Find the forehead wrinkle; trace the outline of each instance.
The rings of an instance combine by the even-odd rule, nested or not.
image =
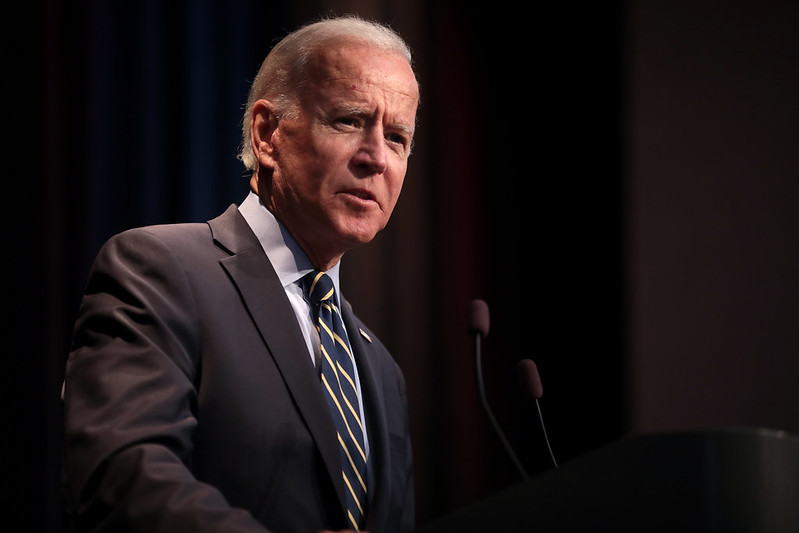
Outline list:
[[[400,54],[385,51],[371,47],[356,44],[342,48],[318,49],[310,58],[309,75],[315,82],[305,89],[322,91],[334,109],[360,117],[371,117],[381,105],[376,105],[373,94],[368,88],[374,87],[382,94],[385,102],[408,100],[413,113],[408,121],[396,120],[396,112],[392,112],[395,121],[387,123],[389,127],[412,137],[415,131],[416,111],[419,95],[418,82],[409,64]],[[356,60],[360,53],[367,54],[395,56],[408,65],[408,78],[388,75],[368,62],[368,66]],[[403,103],[400,108],[406,108]]]
[[[341,104],[334,104],[332,108],[334,112],[343,113],[347,115],[360,118],[366,120],[371,119],[376,113],[369,108],[373,107],[369,105],[362,105],[347,103]],[[412,136],[414,132],[414,126],[402,121],[398,121],[387,118],[384,122],[389,127],[393,129],[406,134]]]

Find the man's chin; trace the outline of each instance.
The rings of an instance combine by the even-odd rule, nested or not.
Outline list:
[[[348,222],[340,227],[340,234],[345,242],[349,243],[350,248],[366,244],[372,241],[384,226],[383,224],[376,224],[372,221],[366,222],[360,219]]]

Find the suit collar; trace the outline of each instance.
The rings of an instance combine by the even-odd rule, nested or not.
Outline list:
[[[307,347],[297,324],[293,310],[280,281],[257,238],[234,204],[225,213],[208,222],[215,242],[230,253],[219,262],[236,286],[271,356],[274,360],[288,388],[320,451],[323,460],[342,501],[345,488],[340,475],[340,461],[335,426],[331,417],[310,357],[304,357]]]
[[[239,208],[241,214],[258,239],[275,271],[284,286],[294,283],[304,275],[313,270],[313,266],[302,248],[288,230],[266,207],[257,194],[250,192]]]
[[[208,222],[214,242],[229,253],[233,255],[244,252],[258,245],[258,239],[252,231],[244,218],[240,214],[236,205],[231,205],[224,213]]]
[[[258,195],[251,191],[239,208],[239,211],[259,241],[275,271],[284,287],[296,282],[304,276],[315,269],[306,253],[288,230],[263,203]],[[333,281],[337,296],[341,294],[339,283],[340,262],[326,271]]]

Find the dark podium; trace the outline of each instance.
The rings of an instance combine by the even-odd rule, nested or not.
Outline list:
[[[725,429],[709,431],[645,434],[628,437],[568,462],[474,504],[417,528],[417,533],[465,532],[587,532],[685,533],[700,532],[727,533],[799,533],[799,437],[782,432],[759,429]]]

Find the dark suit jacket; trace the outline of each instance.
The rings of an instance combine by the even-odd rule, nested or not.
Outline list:
[[[316,373],[287,297],[260,244],[234,205],[208,224],[165,225],[132,230],[110,239],[99,253],[89,279],[76,326],[65,381],[65,486],[77,529],[82,531],[201,532],[306,532],[347,527],[341,505],[345,498],[335,431]],[[359,368],[370,447],[370,499],[367,529],[376,533],[412,530],[414,509],[411,453],[404,376],[386,349],[343,301],[343,314]]]

